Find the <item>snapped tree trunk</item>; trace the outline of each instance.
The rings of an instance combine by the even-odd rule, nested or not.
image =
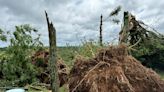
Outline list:
[[[49,53],[50,51],[49,64],[50,70],[51,84],[51,88],[52,92],[58,92],[59,90],[59,83],[58,72],[57,69],[58,71],[57,66],[57,55],[56,50],[57,52],[56,47],[56,30],[53,26],[52,21],[50,24],[48,16],[45,10],[45,13],[47,21],[49,36],[49,42],[50,46]]]
[[[130,16],[129,12],[124,12],[124,17],[123,22],[124,20],[123,28],[122,28],[120,33],[118,34],[120,35],[119,38],[119,42],[120,44],[125,43],[127,43],[128,39],[128,35],[129,27],[130,23],[129,25],[129,16],[130,18],[129,14]]]
[[[100,34],[99,38],[100,46],[103,46],[102,33],[102,20],[103,16],[101,14],[100,19]]]

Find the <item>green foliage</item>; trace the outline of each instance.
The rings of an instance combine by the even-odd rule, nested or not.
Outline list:
[[[43,44],[41,43],[39,39],[40,37],[39,33],[38,35],[39,36],[34,39],[33,38],[32,36],[31,36],[33,32],[36,33],[37,31],[37,30],[33,28],[26,24],[27,25],[16,26],[16,30],[17,31],[13,32],[14,37],[10,39],[11,45],[9,46],[26,46],[23,48],[28,49],[32,47],[42,47]]]
[[[3,41],[7,41],[6,35],[4,35],[4,33],[2,29],[0,29],[0,40]]]
[[[78,55],[84,56],[85,58],[89,58],[94,57],[98,49],[103,48],[103,47],[99,45],[99,43],[92,41],[83,41],[85,42],[81,42],[83,43],[81,47],[80,45],[78,52],[77,51]],[[103,45],[104,47],[104,44]]]
[[[7,48],[6,53],[8,56],[8,57],[1,61],[1,68],[0,72],[2,72],[3,78],[5,80],[7,80],[6,83],[3,84],[3,86],[23,86],[29,83],[36,81],[36,76],[37,72],[34,65],[32,65],[31,61],[31,57],[30,57],[32,53],[35,49],[39,49],[42,47],[42,43],[39,40],[39,36],[35,38],[34,39],[31,35],[32,33],[36,33],[36,30],[29,25],[19,25],[21,26],[16,26],[16,30],[13,33],[12,39],[11,37],[10,40],[10,46]]]
[[[164,70],[164,53],[164,36],[156,31],[148,26],[147,27],[143,26],[146,24],[137,21],[133,15],[129,16],[131,15],[127,12],[125,12],[124,15],[124,26],[122,30],[120,33],[120,38],[125,38],[120,40],[121,44],[122,42],[127,44],[131,46],[128,47],[132,50],[131,54],[135,57],[142,62],[142,64],[148,67],[150,67],[154,69],[162,69]],[[129,22],[130,23],[134,24],[132,26],[128,26]],[[128,30],[126,27],[130,27],[129,28]],[[123,29],[125,28],[126,28],[127,29]]]
[[[62,58],[69,67],[70,68],[73,66],[75,59],[77,56],[82,56],[88,59],[95,56],[96,52],[101,48],[104,48],[100,46],[98,42],[90,41],[85,41],[87,40],[83,41],[81,46],[73,46],[59,47],[58,50],[58,57]],[[105,46],[105,44],[102,45]]]
[[[163,42],[164,40],[157,35],[156,35],[153,33],[152,33],[148,35],[150,36],[146,38],[144,38],[144,40],[140,42],[138,46],[137,46],[134,48],[138,51],[134,51],[133,50],[132,55],[142,62],[142,64],[148,67],[150,67],[154,69],[157,69],[164,70],[164,46]]]
[[[58,47],[57,51],[58,57],[62,58],[69,67],[73,67],[72,66],[74,62],[73,62],[75,57],[77,53],[75,52],[77,52],[79,47],[73,46],[69,46],[65,47]]]

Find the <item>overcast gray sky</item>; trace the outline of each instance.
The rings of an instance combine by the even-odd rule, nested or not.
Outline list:
[[[138,20],[141,20],[152,27],[158,30],[159,32],[164,33],[164,10],[163,12],[164,6],[164,0],[109,0],[0,0],[0,26],[3,30],[8,31],[14,30],[14,26],[16,25],[25,24],[31,24],[32,26],[37,28],[41,34],[41,39],[45,45],[48,45],[48,37],[47,28],[44,11],[46,10],[49,14],[49,18],[52,20],[57,31],[57,44],[60,46],[66,45],[67,42],[71,45],[77,45],[82,42],[80,41],[83,39],[92,39],[97,40],[99,32],[98,33],[100,15],[103,14],[104,17],[107,17],[111,11],[112,10],[117,6],[120,5],[122,6],[122,11],[118,18],[122,20],[123,12],[124,11],[129,11],[133,14],[135,15]],[[103,28],[103,34],[104,38],[103,38],[105,42],[109,42],[118,36],[118,32],[120,31],[120,24],[118,25],[112,23],[108,21],[104,23]],[[0,42],[1,47],[2,46],[6,46],[8,44]]]

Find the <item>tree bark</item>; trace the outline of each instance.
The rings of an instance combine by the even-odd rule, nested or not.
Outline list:
[[[49,42],[50,46],[49,53],[50,51],[49,64],[50,70],[51,84],[51,88],[52,92],[58,92],[59,90],[59,83],[58,72],[57,69],[58,71],[57,66],[57,54],[56,51],[57,51],[56,47],[57,49],[56,44],[56,30],[53,25],[52,22],[50,24],[48,16],[46,12],[45,10],[45,12],[46,18],[48,27],[49,37]]]
[[[100,37],[99,38],[100,46],[103,46],[102,33],[102,20],[103,16],[101,14],[100,19]]]
[[[123,21],[124,19],[124,24],[122,29],[121,30],[121,31],[119,35],[120,35],[119,38],[119,42],[120,44],[127,43],[128,39],[129,23],[129,12],[124,12],[124,17]]]

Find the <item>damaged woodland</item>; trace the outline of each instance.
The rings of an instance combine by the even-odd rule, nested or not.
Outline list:
[[[90,59],[86,59],[82,57],[77,58],[70,72],[66,64],[65,65],[62,59],[58,59],[57,62],[58,74],[60,83],[60,87],[67,83],[69,84],[69,91],[72,92],[164,92],[164,82],[156,72],[149,68],[147,68],[141,64],[141,62],[136,59],[129,53],[132,48],[138,49],[136,48],[138,47],[143,46],[147,43],[151,43],[155,40],[153,39],[157,39],[162,42],[163,36],[155,31],[149,31],[148,28],[145,28],[146,25],[142,22],[137,21],[134,16],[127,12],[125,12],[124,15],[124,25],[121,30],[119,38],[119,43],[121,43],[117,46],[110,46],[106,48],[100,50],[95,57]],[[38,72],[39,70],[38,76],[37,76],[41,83],[51,84],[50,83],[50,69],[48,68],[49,52],[47,51],[38,51],[33,55],[32,59],[32,63],[38,67]]]
[[[134,16],[127,12],[124,12],[124,23],[122,29],[120,33],[119,40],[120,45],[116,46],[111,46],[107,48],[100,50],[96,57],[91,59],[87,60],[83,58],[78,58],[75,63],[71,71],[70,72],[70,77],[69,84],[70,92],[164,92],[164,82],[156,72],[151,69],[147,68],[141,64],[142,63],[133,57],[133,56],[129,55],[130,50],[132,50],[132,48],[138,49],[138,47],[149,45],[150,46],[152,45],[146,43],[148,43],[155,44],[153,43],[157,40],[161,42],[162,44],[163,39],[163,35],[160,34],[153,29],[153,31],[149,31],[149,29],[147,25],[146,25],[142,22],[137,21]]]
[[[109,46],[105,39],[103,41],[104,30],[109,29],[104,27],[108,22],[119,24],[120,21],[117,16],[121,10],[121,6],[119,6],[107,16],[103,16],[102,13],[100,17],[99,34],[99,42],[94,39],[98,34],[93,34],[91,35],[95,35],[89,40],[88,38],[91,34],[89,31],[93,31],[92,33],[97,33],[96,32],[97,18],[94,16],[82,16],[75,11],[79,10],[73,9],[72,5],[78,5],[85,6],[83,2],[76,2],[65,4],[63,5],[68,5],[63,8],[62,3],[57,9],[61,10],[67,8],[69,8],[65,15],[59,13],[57,12],[52,12],[51,15],[58,16],[57,22],[59,30],[57,33],[64,33],[64,35],[59,34],[59,36],[56,33],[56,29],[45,10],[45,17],[47,24],[47,31],[49,38],[49,45],[45,45],[40,41],[44,41],[45,44],[48,39],[44,39],[41,35],[46,36],[44,31],[38,33],[36,29],[27,24],[21,25],[15,27],[15,31],[4,31],[0,29],[0,41],[6,41],[6,43],[1,45],[0,52],[0,92],[6,91],[7,92],[12,92],[6,90],[19,89],[25,89],[29,92],[34,92],[38,91],[47,92],[164,92],[164,35],[159,33],[154,29],[141,21],[137,20],[135,16],[128,12],[124,12],[123,21],[119,34],[117,41],[118,41],[118,45],[112,45],[116,42],[114,38],[110,44],[113,44]],[[91,4],[91,8],[88,10],[96,10],[96,6],[93,7],[91,0],[87,7]],[[104,4],[101,2],[96,2],[97,6],[101,6],[98,8],[102,8]],[[86,29],[85,34],[80,34],[80,30]],[[73,21],[62,20],[63,15],[64,16],[63,20],[68,18],[73,19]],[[51,11],[50,7],[46,4],[45,8]],[[109,11],[111,7],[106,7],[107,5],[105,3],[105,8]],[[81,14],[87,13],[85,8]],[[93,11],[91,15],[92,15],[100,11]],[[84,35],[88,32],[89,34],[85,39]],[[70,29],[73,29],[71,35],[66,35],[71,33]],[[105,10],[97,9],[104,13]],[[44,26],[39,30],[45,30]],[[65,45],[64,42],[70,42]],[[61,24],[65,24],[62,28]],[[78,37],[70,37],[74,35]],[[93,19],[96,23],[90,20]],[[45,4],[43,2],[38,4]],[[82,43],[78,42],[76,41],[82,41]],[[156,74],[157,71],[160,75]],[[34,11],[29,13],[35,13]],[[72,17],[76,17],[74,20]],[[61,40],[57,40],[58,37]],[[83,57],[85,55],[87,59]],[[61,36],[67,36],[65,37],[60,37]],[[89,21],[88,18],[91,18]],[[79,31],[76,31],[77,28]],[[59,42],[59,45],[56,43]],[[62,58],[57,57],[61,56]],[[66,10],[60,11],[62,12]],[[11,16],[7,16],[7,18]],[[93,30],[95,28],[95,32]]]

